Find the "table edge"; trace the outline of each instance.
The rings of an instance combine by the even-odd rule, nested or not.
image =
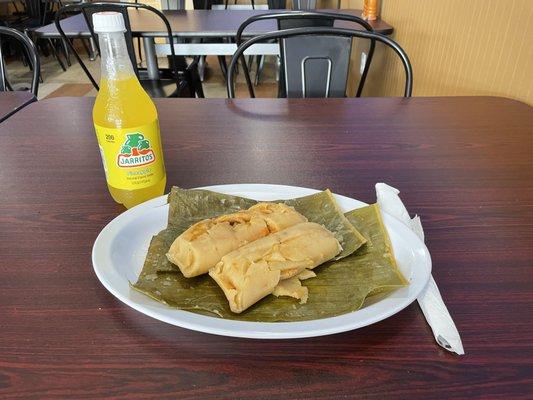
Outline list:
[[[174,31],[173,34],[177,37],[185,37],[189,38],[204,37],[208,38],[229,37],[235,36],[236,32],[224,31],[214,31],[207,33],[186,31],[184,32]],[[61,38],[60,34],[57,32],[41,32],[40,30],[49,25],[53,25],[55,23],[52,23],[45,26],[37,28],[32,31],[37,37],[44,38]],[[375,32],[388,36],[394,33],[394,27],[380,18],[377,18],[389,27],[383,29],[375,30]],[[133,32],[133,37],[161,37],[162,33],[160,32],[153,32],[147,31],[138,33]],[[72,38],[90,38],[91,36],[89,32],[65,32],[66,36]],[[361,10],[348,8],[341,10],[352,11],[357,11],[362,12]],[[333,9],[324,9],[321,11],[330,11]],[[196,11],[194,10],[176,10],[179,11]],[[227,10],[218,10],[222,12]],[[293,10],[284,10],[287,11],[295,11]],[[78,14],[71,16],[73,17],[80,14]],[[273,10],[265,10],[268,11],[275,11]]]
[[[346,100],[351,101],[364,101],[367,99],[391,99],[418,100],[429,99],[433,100],[438,99],[462,99],[466,98],[477,99],[496,99],[505,103],[516,103],[527,107],[533,110],[533,105],[528,104],[523,101],[504,96],[481,95],[481,96],[472,95],[470,96],[415,96],[410,98],[396,97],[391,96],[383,97],[367,97],[329,98],[290,99],[284,98],[237,98],[233,99],[223,98],[174,98],[159,98],[154,100],[159,101],[209,101],[227,101],[231,102],[235,101],[239,102],[240,101],[271,101],[286,102],[295,101],[318,102],[330,102]],[[48,103],[58,101],[65,99],[75,99],[80,97],[72,96],[58,96],[60,97],[46,98],[38,101],[38,103]],[[81,96],[85,98],[95,98],[95,96]]]

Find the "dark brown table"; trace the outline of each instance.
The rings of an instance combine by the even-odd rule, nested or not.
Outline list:
[[[268,13],[288,12],[286,10],[168,10],[162,11],[168,20],[174,35],[185,38],[219,38],[234,37],[241,24],[251,16]],[[156,80],[160,77],[156,58],[170,54],[170,48],[168,44],[155,44],[155,37],[167,36],[163,23],[154,13],[138,10],[129,10],[129,14],[133,35],[142,37],[148,78]],[[175,55],[195,55],[199,56],[210,55],[233,55],[238,47],[232,43],[182,43],[175,45]],[[83,16],[79,14],[61,20],[61,25],[67,37],[91,37],[90,32]],[[257,36],[277,29],[274,20],[255,22],[245,30],[246,36]],[[245,54],[259,54],[270,55],[279,54],[279,46],[275,44],[257,44]],[[51,38],[61,38],[59,33],[53,23],[34,30],[36,37]],[[368,21],[376,31],[383,34],[389,34],[393,33],[393,28],[382,20]],[[361,10],[329,9],[324,9],[323,12],[348,14],[361,16]],[[334,26],[358,29],[356,24],[345,21],[337,21]]]
[[[27,91],[9,91],[5,92],[0,92],[0,122],[5,120],[29,104],[37,100],[31,92]]]
[[[224,37],[235,36],[240,25],[248,18],[254,15],[269,13],[287,12],[289,10],[164,10],[164,14],[168,20],[174,35],[182,37]],[[132,30],[136,36],[161,37],[164,26],[154,14],[144,11],[130,10],[129,13]],[[61,20],[61,25],[67,37],[90,37],[90,32],[82,15],[78,14]],[[246,31],[250,35],[262,34],[276,29],[275,21],[260,21],[250,26]],[[60,34],[53,23],[34,30],[38,36],[49,38],[60,38]],[[377,33],[388,34],[393,33],[393,27],[379,19],[374,21],[368,21]],[[361,16],[361,10],[331,9],[318,10],[318,11],[334,13],[341,13]],[[354,26],[343,22],[339,22],[338,27]]]
[[[448,97],[444,98],[303,100],[263,99],[224,100],[168,99],[158,100],[169,183],[187,187],[214,184],[250,182],[286,184],[330,189],[371,203],[375,199],[374,184],[380,180],[400,188],[409,211],[421,215],[434,265],[433,274],[462,336],[466,357],[455,356],[438,347],[416,303],[389,319],[363,329],[325,337],[275,341],[226,338],[189,331],[154,320],[123,305],[102,287],[91,268],[91,246],[101,228],[123,210],[109,198],[92,125],[90,98],[56,98],[32,104],[0,125],[2,144],[0,222],[0,399],[77,398],[281,399],[392,398],[403,399],[487,398],[529,399],[533,390],[533,108],[519,102],[496,97]]]

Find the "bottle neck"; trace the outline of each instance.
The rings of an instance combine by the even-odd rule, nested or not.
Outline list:
[[[101,79],[114,80],[119,80],[131,78],[135,74],[127,48],[124,34],[121,32],[112,32],[110,33],[99,33],[98,36],[100,49],[101,63]]]

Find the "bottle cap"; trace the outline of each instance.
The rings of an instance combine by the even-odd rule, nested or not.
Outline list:
[[[124,19],[122,14],[118,12],[100,12],[98,13],[94,13],[92,17],[93,23],[93,28],[95,33],[112,32],[126,32],[125,26]]]

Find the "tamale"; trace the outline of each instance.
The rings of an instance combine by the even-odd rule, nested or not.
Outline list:
[[[167,256],[172,263],[178,266],[185,277],[194,277],[205,273],[217,263],[223,256],[248,243],[296,224],[308,221],[305,217],[291,207],[281,203],[259,203],[249,208],[249,209],[200,221],[194,224],[177,237],[170,247]]]
[[[169,205],[168,228],[177,233],[176,238],[194,224],[200,221],[248,209],[258,203],[257,201],[236,196],[222,194],[200,189],[184,189],[173,187],[169,195]],[[315,194],[288,200],[278,200],[270,203],[282,203],[292,207],[299,213],[306,217],[308,221],[320,224],[333,233],[342,246],[343,250],[335,259],[340,259],[352,253],[364,244],[366,239],[359,233],[343,214],[329,190],[326,190]],[[159,266],[159,272],[179,270],[171,262]]]
[[[296,276],[300,281],[316,277],[316,273],[310,270],[305,270],[303,271],[297,275]]]
[[[298,224],[245,245],[226,255],[222,259],[209,273],[221,288],[229,301],[231,310],[236,313],[242,312],[253,304],[271,293],[281,280],[290,278],[307,269],[312,269],[321,264],[334,258],[342,249],[339,243],[332,233],[319,224],[306,222]]]
[[[133,288],[169,306],[200,314],[236,320],[270,322],[299,321],[330,317],[357,310],[361,307],[368,296],[379,291],[389,291],[407,284],[396,265],[388,235],[381,219],[379,207],[375,204],[348,212],[342,220],[352,224],[368,241],[357,252],[341,260],[328,262],[314,269],[318,276],[303,282],[309,292],[309,298],[306,304],[300,304],[294,298],[267,296],[240,314],[232,313],[223,292],[210,276],[204,275],[194,278],[186,278],[166,259],[165,254],[175,238],[192,224],[203,219],[248,208],[257,202],[253,200],[199,190],[189,190],[173,188],[170,197],[169,227],[153,238],[141,273]],[[314,222],[321,219],[319,214],[324,202],[330,201],[326,191],[314,195],[286,202]],[[350,246],[358,248],[361,244],[358,239],[340,241],[345,253]],[[337,224],[323,224],[338,237],[334,226],[345,225],[337,218]],[[349,238],[351,229],[342,227],[344,237]],[[335,207],[324,207],[329,214]]]
[[[272,294],[277,297],[284,296],[288,296],[300,300],[300,304],[305,304],[308,299],[308,288],[302,285],[300,279],[296,276],[291,278],[280,281],[273,291]]]

